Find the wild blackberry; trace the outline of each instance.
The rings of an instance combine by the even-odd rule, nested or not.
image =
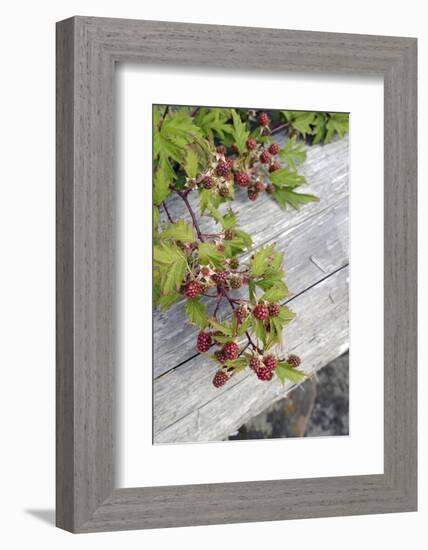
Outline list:
[[[257,147],[257,143],[255,139],[251,138],[247,140],[246,145],[248,150],[253,150]]]
[[[230,194],[230,192],[228,188],[226,187],[221,187],[219,190],[219,195],[224,198],[227,198]]]
[[[287,363],[289,363],[293,368],[297,368],[301,363],[301,358],[298,356],[294,354],[290,354],[287,359]]]
[[[247,193],[248,194],[248,198],[252,201],[255,201],[258,197],[258,192],[254,189],[249,189]]]
[[[227,240],[231,240],[233,239],[235,234],[233,230],[231,229],[226,229],[224,233],[224,239]]]
[[[253,315],[256,319],[264,321],[268,319],[269,315],[269,311],[267,306],[263,304],[259,304],[254,307],[253,311]]]
[[[259,358],[257,356],[253,355],[250,360],[249,363],[250,368],[255,372],[257,373],[258,369],[261,367],[261,363]]]
[[[266,186],[262,181],[258,181],[255,186],[256,191],[259,192],[264,192],[266,188]]]
[[[271,380],[273,376],[273,372],[268,367],[264,366],[265,367],[260,367],[256,372],[258,378],[262,381],[269,381]]]
[[[248,173],[243,171],[236,173],[234,179],[235,179],[235,183],[241,187],[247,187],[250,181],[250,177]]]
[[[212,381],[213,385],[217,388],[218,388],[224,385],[229,379],[228,375],[223,371],[219,370],[220,371],[217,371]]]
[[[271,173],[280,169],[281,168],[281,164],[277,161],[275,161],[271,163],[269,167],[269,172]]]
[[[259,159],[262,164],[267,164],[270,162],[271,158],[271,156],[269,152],[267,151],[263,151],[260,155]]]
[[[219,362],[219,363],[223,364],[227,359],[223,351],[222,350],[218,350],[214,352],[214,354],[216,358]]]
[[[239,347],[234,341],[226,343],[223,347],[223,350],[222,350],[225,356],[228,360],[233,360],[237,358],[239,353]]]
[[[270,119],[267,113],[265,112],[261,112],[258,117],[258,121],[259,125],[263,126],[267,126],[269,124],[270,120]]]
[[[230,279],[230,287],[233,289],[239,289],[242,285],[242,281],[240,277],[239,276],[235,276]]]
[[[277,360],[273,355],[269,354],[264,357],[263,360],[264,365],[271,371],[275,369],[277,365]]]
[[[211,189],[213,186],[213,181],[211,177],[209,176],[207,176],[203,179],[202,184],[205,189]]]
[[[212,339],[211,334],[203,331],[201,331],[198,335],[197,339],[197,343],[196,350],[200,352],[205,353],[208,351],[212,344]]]
[[[236,258],[231,258],[229,261],[229,265],[231,269],[236,270],[239,266],[239,260]]]
[[[269,194],[273,194],[273,193],[275,189],[273,184],[269,183],[270,184],[267,184],[266,188],[266,192]]]
[[[241,321],[247,317],[249,312],[248,311],[247,307],[243,304],[240,304],[235,310],[234,312],[236,317],[239,321]]]
[[[190,281],[192,282],[189,282],[186,288],[185,293],[188,298],[193,298],[201,294],[202,292],[202,288],[199,282],[195,281]]]
[[[216,150],[217,150],[217,153],[224,156],[226,153],[226,149],[224,145],[219,145]]]
[[[227,162],[225,161],[221,161],[217,164],[216,171],[217,175],[226,178],[230,175],[230,168]]]
[[[272,317],[278,317],[278,316],[280,313],[280,306],[277,304],[271,304],[268,306],[269,312],[269,316]]]
[[[273,143],[269,146],[269,150],[268,148],[270,154],[275,155],[279,153],[280,149],[280,148],[279,144],[275,143]]]
[[[221,284],[226,282],[227,280],[227,272],[218,270],[212,275],[212,280],[217,284]]]

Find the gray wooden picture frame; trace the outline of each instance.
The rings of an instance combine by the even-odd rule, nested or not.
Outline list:
[[[416,39],[410,38],[343,34],[81,17],[74,17],[57,23],[57,407],[56,486],[57,526],[73,532],[83,532],[277,520],[314,517],[413,511],[417,509],[417,339],[416,312],[417,223],[416,218],[417,110]],[[113,95],[116,62],[224,67],[250,70],[330,72],[382,76],[384,80],[384,262],[384,473],[378,475],[118,489],[114,484],[115,453],[114,378],[115,214]],[[371,369],[370,360],[363,368]]]

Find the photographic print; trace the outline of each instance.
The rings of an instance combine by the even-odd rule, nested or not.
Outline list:
[[[153,444],[319,436],[348,436],[349,383],[348,286],[349,262],[348,208],[349,185],[349,113],[199,106],[153,105]]]

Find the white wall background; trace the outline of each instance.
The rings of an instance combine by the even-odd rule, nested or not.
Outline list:
[[[428,519],[428,486],[426,469],[420,468],[420,512],[410,514],[324,519],[271,523],[174,529],[157,531],[114,533],[74,536],[53,528],[54,484],[54,92],[54,22],[72,15],[88,15],[330,31],[415,36],[419,38],[420,96],[419,116],[420,138],[420,212],[427,208],[427,163],[423,153],[427,148],[428,106],[424,100],[427,96],[428,33],[425,22],[423,3],[417,0],[407,0],[404,10],[402,3],[387,1],[308,0],[291,3],[274,0],[264,4],[240,0],[216,0],[212,2],[160,0],[152,4],[128,0],[70,0],[66,3],[50,0],[35,2],[15,0],[2,6],[0,36],[2,56],[0,118],[1,162],[0,237],[1,241],[0,296],[0,361],[3,377],[0,399],[1,445],[0,543],[5,548],[81,549],[114,548],[215,548],[239,544],[249,549],[271,546],[330,549],[386,546],[391,550],[407,547],[418,537],[426,540],[425,526]],[[427,429],[428,405],[424,398],[428,376],[423,368],[427,358],[426,348],[420,351],[420,465],[428,461]],[[420,254],[421,282],[428,277],[426,254]],[[421,307],[420,335],[427,332],[426,308]],[[427,223],[421,216],[420,243]],[[420,298],[426,302],[426,285],[421,285]]]

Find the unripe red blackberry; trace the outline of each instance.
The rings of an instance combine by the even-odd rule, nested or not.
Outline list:
[[[270,317],[278,317],[280,313],[280,308],[279,304],[270,304],[268,307]]]
[[[271,156],[269,152],[267,151],[263,151],[260,155],[259,159],[262,164],[267,164],[270,162],[271,158]]]
[[[235,183],[241,187],[247,187],[250,181],[250,177],[248,173],[244,171],[239,171],[241,172],[236,173],[234,179],[235,179]]]
[[[227,198],[230,194],[230,192],[228,188],[227,187],[223,187],[219,189],[219,195],[224,198]]]
[[[218,270],[212,276],[212,280],[217,284],[222,284],[226,282],[227,280],[227,272]]]
[[[231,258],[229,261],[229,265],[231,269],[236,270],[239,266],[239,260],[236,258]]]
[[[257,147],[257,143],[255,139],[251,138],[249,138],[246,143],[247,148],[249,151],[253,150]]]
[[[248,198],[252,201],[255,201],[258,197],[258,192],[254,189],[249,189],[247,193],[248,194]]]
[[[277,358],[270,354],[264,357],[263,360],[264,365],[270,370],[274,370],[276,368],[277,364]]]
[[[269,381],[273,378],[273,374],[272,370],[265,366],[266,367],[260,367],[256,372],[258,378],[262,381]]]
[[[208,351],[212,344],[212,339],[211,334],[207,332],[201,331],[198,335],[197,340],[197,344],[196,348],[198,352],[205,353]]]
[[[275,143],[272,143],[269,147],[269,152],[271,155],[275,155],[279,153],[280,149],[280,148],[279,144]]]
[[[229,157],[228,157],[225,162],[226,162],[227,167],[228,165],[229,170],[233,170],[232,169],[234,165],[234,161],[233,158]]]
[[[227,240],[231,240],[233,239],[235,234],[233,230],[231,229],[226,229],[224,233],[224,239]]]
[[[266,188],[266,186],[262,181],[258,181],[255,186],[256,191],[259,192],[264,192]]]
[[[185,293],[188,298],[193,298],[201,294],[202,292],[202,288],[199,282],[197,281],[192,281],[190,282],[189,282],[186,288]]]
[[[224,364],[227,359],[225,355],[222,350],[218,350],[214,352],[214,354],[216,358],[219,362],[219,363]]]
[[[247,308],[244,304],[240,304],[235,310],[234,312],[237,319],[240,321],[244,320],[248,315],[249,313]]]
[[[235,154],[239,154],[239,152],[240,152],[238,147],[236,143],[232,144],[231,148],[232,150]]]
[[[270,120],[270,119],[267,113],[265,112],[261,112],[258,116],[258,121],[259,125],[263,126],[267,126],[269,124]]]
[[[273,194],[273,193],[275,189],[273,184],[269,183],[270,184],[267,184],[266,188],[266,192],[269,194]]]
[[[259,358],[258,357],[254,355],[255,356],[252,356],[249,362],[249,365],[252,370],[257,373],[258,369],[261,367],[261,363]]]
[[[294,354],[290,354],[287,359],[287,363],[291,365],[293,368],[297,368],[301,363],[301,358],[298,356]]]
[[[212,381],[213,385],[217,388],[221,387],[222,386],[229,380],[229,376],[223,371],[219,370],[220,371],[217,371]]]
[[[217,165],[216,170],[216,174],[219,176],[226,178],[230,175],[230,169],[229,164],[225,161],[220,161]]]
[[[213,179],[209,176],[207,176],[203,179],[202,184],[205,189],[211,189],[213,186]]]
[[[276,171],[280,169],[281,168],[281,164],[277,161],[275,161],[271,163],[269,167],[269,172],[271,173]]]
[[[226,147],[223,145],[219,145],[216,150],[217,150],[217,153],[224,156],[226,153]]]
[[[234,341],[226,343],[223,347],[223,350],[222,350],[225,356],[228,360],[233,360],[237,358],[239,353],[239,347]]]
[[[256,319],[264,321],[268,319],[269,315],[269,311],[267,306],[263,304],[259,304],[254,307],[253,311],[253,315]]]
[[[230,287],[233,289],[239,289],[242,285],[242,281],[240,277],[239,276],[235,276],[230,279]]]

